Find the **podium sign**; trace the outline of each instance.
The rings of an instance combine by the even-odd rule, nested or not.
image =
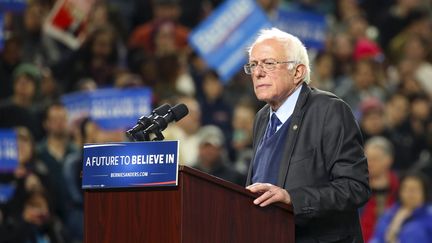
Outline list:
[[[83,164],[83,174],[82,189],[92,189],[132,187],[167,186],[176,186],[178,179],[178,141],[155,141],[153,142],[133,142],[98,144],[90,144],[84,145]]]

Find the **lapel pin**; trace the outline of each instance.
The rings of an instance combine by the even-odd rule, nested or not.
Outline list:
[[[295,124],[293,127],[293,130],[297,130],[298,129],[298,125]]]

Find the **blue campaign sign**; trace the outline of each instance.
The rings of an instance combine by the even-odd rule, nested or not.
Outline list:
[[[82,189],[95,189],[131,187],[177,186],[178,177],[178,141],[154,141],[152,142],[137,142],[133,143],[129,142],[101,144],[89,144],[84,146],[83,163],[83,170]]]
[[[15,192],[16,188],[16,186],[12,184],[2,184],[1,182],[0,187],[0,204],[3,204],[9,201],[13,196]]]
[[[115,129],[123,129],[131,126],[135,124],[138,117],[149,114],[151,111],[152,93],[150,89],[146,88],[133,88],[129,89],[101,89],[91,92],[81,92],[65,95],[61,98],[68,110],[70,118],[73,121],[81,117],[88,116],[104,129],[112,130]]]
[[[4,16],[0,11],[0,51],[3,50],[5,38],[4,25]]]
[[[75,121],[81,118],[90,116],[90,110],[89,93],[87,92],[77,92],[69,94],[61,96],[62,103],[64,104],[68,111],[68,115],[69,121]]]
[[[324,44],[326,36],[327,27],[324,15],[314,13],[302,11],[289,10],[279,9],[278,14],[273,23],[275,27],[299,37],[308,49],[315,49],[320,50],[324,48]]]
[[[17,137],[15,131],[12,129],[0,129],[0,172],[11,172],[17,167],[18,163],[17,141]]]
[[[217,71],[223,81],[227,81],[236,73],[240,70],[247,60],[247,48],[255,39],[258,32],[261,28],[266,28],[271,27],[271,23],[263,11],[254,0],[228,0],[219,6],[209,17],[193,30],[189,37],[189,43],[208,64],[211,67]]]
[[[27,5],[27,0],[0,0],[0,12],[12,11],[15,12],[23,12],[25,9]]]

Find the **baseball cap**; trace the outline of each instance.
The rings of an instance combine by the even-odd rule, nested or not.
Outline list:
[[[219,147],[224,145],[224,135],[220,128],[216,126],[212,125],[206,125],[201,128],[199,132],[199,140],[201,145],[205,144],[209,144],[215,146],[215,147]]]

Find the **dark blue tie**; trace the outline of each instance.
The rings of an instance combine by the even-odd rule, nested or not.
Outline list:
[[[270,138],[276,131],[278,126],[282,124],[280,120],[278,118],[276,114],[277,113],[273,113],[271,117],[270,123],[270,127],[269,125],[268,130],[266,135],[266,139]]]

